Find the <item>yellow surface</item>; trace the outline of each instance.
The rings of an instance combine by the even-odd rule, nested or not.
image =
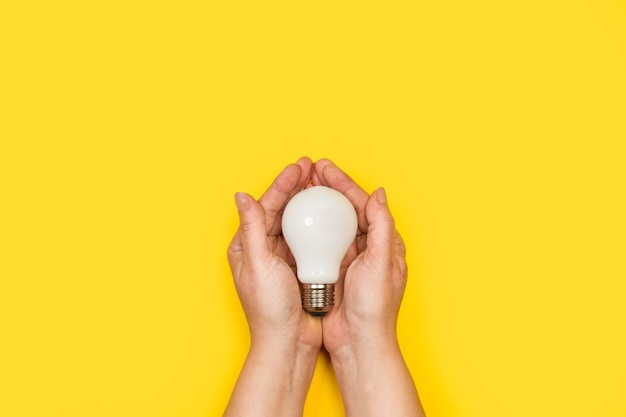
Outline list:
[[[232,194],[241,189],[258,197],[280,169],[302,155],[332,158],[368,190],[384,185],[409,251],[410,278],[399,322],[400,341],[429,417],[626,417],[626,2],[619,0],[454,1],[407,2],[186,2],[39,2],[5,1],[0,9],[0,417],[181,417],[221,415],[248,348],[247,329],[229,273],[224,251],[237,224]],[[305,416],[342,416],[340,398],[328,359],[321,357],[306,404]]]

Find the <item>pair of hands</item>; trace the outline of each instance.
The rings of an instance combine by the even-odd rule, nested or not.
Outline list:
[[[301,416],[319,352],[323,345],[330,354],[347,417],[425,417],[416,389],[397,342],[396,323],[407,275],[404,244],[396,229],[382,188],[369,195],[344,172],[325,158],[314,163],[306,157],[286,167],[258,201],[243,192],[235,196],[240,218],[240,226],[229,247],[228,256],[238,294],[247,318],[251,335],[251,347],[226,409],[224,417]],[[302,189],[319,185],[328,186],[344,194],[354,205],[358,220],[357,235],[342,262],[339,279],[335,285],[335,305],[323,318],[310,316],[302,308],[295,261],[281,233],[282,213],[288,201]]]
[[[373,342],[396,344],[396,321],[406,282],[407,272],[404,243],[396,229],[382,187],[369,195],[346,174],[329,160],[321,159],[314,164],[309,158],[303,157],[283,170],[258,201],[244,193],[237,193],[235,198],[240,218],[240,226],[228,248],[228,257],[236,288],[249,324],[252,346],[274,346],[279,343],[317,351],[324,345],[332,358],[344,350],[352,351]],[[281,233],[282,213],[288,201],[302,189],[319,185],[328,186],[344,194],[354,205],[358,219],[357,235],[342,262],[340,276],[335,288],[335,305],[323,319],[308,314],[302,308],[295,261]]]

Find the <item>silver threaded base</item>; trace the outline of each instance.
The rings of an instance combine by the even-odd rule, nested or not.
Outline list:
[[[302,303],[304,310],[314,316],[324,316],[331,309],[334,304],[334,284],[302,284],[301,295],[302,293]]]

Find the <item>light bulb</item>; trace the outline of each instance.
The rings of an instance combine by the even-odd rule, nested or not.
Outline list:
[[[314,316],[324,316],[334,304],[334,285],[339,277],[341,263],[348,249],[355,238],[357,227],[357,215],[351,202],[340,192],[326,186],[315,186],[297,193],[285,207],[282,218],[282,233],[296,261],[298,279],[302,284],[302,303],[305,310]]]

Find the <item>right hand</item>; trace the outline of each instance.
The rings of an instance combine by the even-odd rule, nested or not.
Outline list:
[[[353,204],[357,213],[359,227],[355,241],[343,261],[342,275],[335,286],[335,306],[322,320],[324,345],[332,357],[344,350],[352,351],[361,347],[368,348],[381,345],[387,348],[397,349],[396,326],[397,318],[407,279],[407,268],[405,258],[405,247],[401,237],[395,227],[394,221],[387,204],[385,191],[381,188],[369,195],[346,174],[329,160],[323,159],[315,163],[311,176],[313,185],[324,185],[342,192]]]
[[[322,320],[323,342],[330,355],[342,396],[347,417],[377,417],[383,415],[390,417],[425,417],[415,386],[398,345],[396,330],[397,318],[407,279],[407,268],[405,258],[405,246],[397,230],[387,204],[386,195],[382,187],[369,195],[341,170],[328,160],[320,160],[315,165],[311,175],[313,184],[329,186],[343,193],[353,204],[357,212],[359,231],[354,243],[344,258],[342,273],[336,285],[336,305]]]

